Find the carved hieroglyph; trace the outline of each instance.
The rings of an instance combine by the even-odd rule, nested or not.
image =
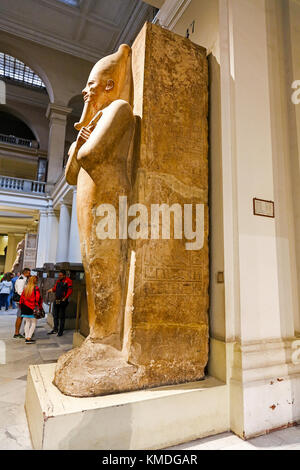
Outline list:
[[[78,218],[83,262],[86,276],[90,334],[81,347],[64,354],[58,361],[54,382],[63,393],[75,396],[94,396],[201,379],[208,359],[208,287],[209,275],[208,252],[208,184],[207,143],[208,77],[206,53],[204,49],[183,38],[152,24],[146,24],[137,38],[131,50],[128,46],[121,46],[118,52],[99,61],[93,68],[84,91],[85,105],[81,119],[76,128],[81,129],[76,143],[72,144],[66,174],[68,182],[77,185]],[[192,251],[186,250],[185,239],[99,240],[96,233],[98,205],[105,203],[113,204],[118,214],[118,197],[124,195],[128,197],[129,204],[142,203],[150,210],[151,204],[204,204],[205,224],[204,247],[200,250]],[[134,82],[134,107],[132,111],[132,85],[131,62]]]

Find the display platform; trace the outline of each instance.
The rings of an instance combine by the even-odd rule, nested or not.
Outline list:
[[[27,385],[25,406],[32,442],[34,449],[69,450],[81,449],[92,450],[162,449],[170,446],[227,431],[229,427],[228,386],[215,378],[209,377],[202,381],[139,391],[92,398],[76,398],[63,395],[52,383],[55,368],[54,364],[33,365],[29,367]]]

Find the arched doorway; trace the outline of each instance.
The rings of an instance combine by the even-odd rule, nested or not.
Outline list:
[[[3,142],[12,143],[22,145],[29,147],[38,148],[39,144],[33,132],[27,124],[22,120],[18,117],[4,109],[0,108],[0,141]]]

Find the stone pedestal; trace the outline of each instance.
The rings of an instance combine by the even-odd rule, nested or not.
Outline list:
[[[199,438],[227,431],[229,427],[228,398],[228,387],[223,383],[210,377],[200,382],[112,395],[103,397],[77,398],[63,395],[52,383],[54,375],[55,364],[31,365],[28,374],[25,408],[34,449],[61,450],[92,450],[160,449]]]

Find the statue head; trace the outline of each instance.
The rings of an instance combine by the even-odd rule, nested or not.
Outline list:
[[[122,44],[116,53],[103,58],[95,64],[88,78],[87,84],[82,91],[84,102],[84,108],[79,122],[73,126],[78,130],[87,125],[99,110],[103,109],[117,99],[122,99],[128,102],[132,107],[133,91],[133,85],[131,65],[131,49],[128,45]]]

